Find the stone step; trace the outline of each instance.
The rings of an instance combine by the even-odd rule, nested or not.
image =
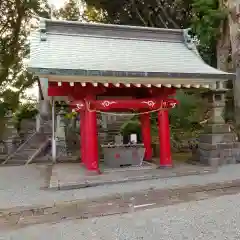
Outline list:
[[[52,161],[51,156],[50,156],[46,155],[48,156],[36,157],[33,161],[33,163],[52,163]]]
[[[21,160],[26,161],[36,152],[34,152],[31,154],[17,155],[9,159],[8,162],[10,162],[16,160]]]
[[[236,141],[236,137],[235,134],[231,133],[223,133],[225,134],[219,133],[221,134],[202,134],[199,138],[199,142],[204,143],[210,143],[214,144],[223,143],[229,143],[234,142]]]
[[[16,166],[23,165],[27,162],[23,160],[19,160],[15,159],[17,160],[11,160],[10,162],[10,160],[4,165],[11,166]]]
[[[207,133],[211,133],[209,134],[214,133],[212,134],[217,133],[222,133],[222,134],[231,132],[231,130],[228,124],[209,124],[204,127],[204,132]]]
[[[9,165],[16,164],[23,164],[32,157],[43,143],[48,139],[49,139],[49,134],[39,133],[38,133],[32,137],[23,147],[22,149],[21,149],[8,160],[7,164],[11,164]]]

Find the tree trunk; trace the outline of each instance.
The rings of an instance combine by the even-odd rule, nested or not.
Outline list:
[[[218,41],[217,44],[217,68],[222,70],[223,71],[229,71],[229,63],[228,58],[229,60],[229,55],[231,52],[230,32],[229,23],[229,19],[227,18],[223,20],[220,25],[220,36]],[[225,0],[219,0],[219,8],[223,9],[226,8],[225,4]]]
[[[240,0],[228,0],[227,5],[228,5],[229,13],[228,19],[229,21],[230,37],[232,53],[232,59],[234,66],[236,70],[236,79],[233,83],[234,105],[235,103],[235,120],[237,125],[240,125],[240,60],[239,50],[240,45],[240,41],[239,28],[240,24],[239,20],[240,14],[239,10],[240,8]]]

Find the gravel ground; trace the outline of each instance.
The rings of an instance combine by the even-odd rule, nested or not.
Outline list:
[[[228,240],[240,239],[240,194],[236,195],[226,196],[195,202],[183,203],[176,205],[127,214],[120,216],[111,216],[94,219],[84,220],[64,221],[59,223],[38,225],[33,226],[22,229],[14,230],[0,233],[0,240],[43,240],[47,239],[56,240],[102,240],[157,240],[161,239],[168,240],[181,240],[185,239],[210,240],[214,239],[221,240]]]
[[[145,190],[150,188],[163,189],[174,187],[182,187],[191,184],[203,185],[214,182],[239,179],[240,165],[230,165],[220,168],[218,173],[214,174],[208,174],[203,176],[199,175],[161,179],[138,182],[133,182],[120,184],[100,186],[96,187],[65,191],[52,191],[38,190],[44,183],[43,177],[40,173],[38,168],[33,165],[28,166],[12,167],[0,167],[0,209],[1,209],[19,206],[24,206],[52,204],[55,202],[71,201],[77,199],[86,199],[99,197],[118,193],[120,194],[128,192]]]

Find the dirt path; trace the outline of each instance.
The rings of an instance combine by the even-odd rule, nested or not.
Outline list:
[[[96,200],[83,201],[76,201],[69,204],[56,205],[55,207],[43,209],[23,211],[21,215],[15,214],[14,213],[0,216],[0,229],[13,228],[20,228],[31,225],[43,223],[52,223],[72,219],[85,219],[104,216],[121,214],[126,213],[130,213],[151,208],[158,208],[170,205],[173,205],[185,202],[202,200],[227,195],[231,195],[240,193],[240,185],[234,187],[229,185],[222,186],[212,185],[210,184],[208,188],[203,189],[202,187],[197,188],[193,187],[164,190],[154,190],[154,189],[143,192],[128,193],[128,194],[97,198]]]

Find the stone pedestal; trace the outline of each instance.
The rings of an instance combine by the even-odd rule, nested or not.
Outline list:
[[[56,147],[57,157],[59,158],[64,157],[68,155],[67,152],[66,135],[66,124],[65,113],[64,108],[60,108],[62,109],[58,112],[56,119]]]
[[[7,151],[9,155],[10,154],[14,152],[17,148],[17,144],[18,136],[17,130],[14,125],[13,118],[13,114],[11,110],[9,110],[5,116],[6,122],[5,138],[5,142],[7,147]]]
[[[116,135],[115,138],[115,144],[118,145],[123,144],[123,136],[121,135]]]
[[[39,113],[42,118],[47,118],[47,119],[51,116],[50,109],[50,102],[47,100],[39,100]]]
[[[36,132],[40,132],[41,128],[41,119],[40,114],[37,114],[36,119]]]
[[[236,142],[236,138],[235,134],[231,131],[230,127],[226,124],[223,117],[223,113],[225,105],[225,94],[227,90],[222,87],[217,88],[208,93],[209,104],[211,108],[210,118],[204,130],[204,133],[200,135],[199,140],[198,148],[195,154],[195,158],[203,164],[217,167],[218,166],[226,164],[235,163],[238,159],[238,155],[236,152],[238,145]]]

